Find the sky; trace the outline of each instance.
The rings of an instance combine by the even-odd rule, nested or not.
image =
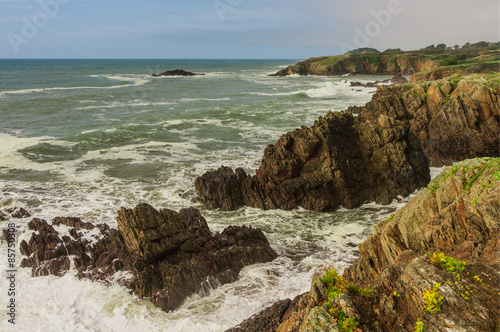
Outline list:
[[[264,0],[83,0],[0,0],[0,58],[146,58],[245,59],[301,59],[318,56],[342,54],[351,49],[362,47],[373,47],[382,51],[389,48],[400,48],[404,50],[416,50],[432,44],[463,45],[467,42],[489,41],[496,42],[500,40],[500,1],[495,0]]]

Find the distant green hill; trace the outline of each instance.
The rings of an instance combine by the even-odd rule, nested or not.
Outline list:
[[[281,70],[271,76],[285,76],[294,74],[307,75],[338,76],[348,74],[383,75],[395,75],[399,73],[406,75],[415,75],[414,80],[430,78],[434,76],[438,78],[455,74],[485,73],[492,71],[500,72],[500,43],[491,44],[484,42],[472,44],[468,43],[461,48],[453,49],[446,49],[446,45],[442,44],[436,46],[432,45],[421,50],[413,51],[401,51],[397,48],[380,52],[376,49],[364,48],[348,52],[343,55],[318,57],[305,60]]]

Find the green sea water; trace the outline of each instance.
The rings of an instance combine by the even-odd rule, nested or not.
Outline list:
[[[14,206],[24,207],[35,217],[50,220],[57,216],[76,216],[93,223],[106,223],[116,228],[116,211],[123,206],[130,208],[143,201],[157,208],[179,209],[193,206],[201,210],[212,231],[220,231],[228,225],[248,225],[261,228],[280,257],[273,262],[245,268],[236,283],[214,288],[208,284],[204,291],[189,298],[180,309],[166,314],[146,300],[139,299],[117,284],[110,286],[77,279],[70,273],[63,277],[31,278],[29,269],[21,269],[22,286],[19,292],[20,313],[19,330],[121,331],[224,331],[279,299],[293,297],[308,290],[312,275],[324,266],[332,266],[342,270],[358,255],[355,246],[371,233],[373,225],[386,218],[406,201],[399,200],[388,206],[369,204],[355,210],[342,209],[332,213],[314,213],[302,210],[290,211],[263,211],[246,207],[234,212],[210,211],[195,203],[194,180],[205,172],[221,166],[242,167],[252,175],[258,167],[265,147],[275,142],[282,134],[304,125],[308,126],[329,110],[338,111],[368,102],[375,89],[350,87],[350,80],[366,82],[382,79],[368,76],[342,77],[293,76],[281,78],[267,76],[297,60],[0,60],[0,210]],[[152,78],[151,74],[180,68],[205,76]],[[17,242],[30,237],[26,219],[16,220],[19,231]],[[5,324],[6,317],[1,317],[0,324]]]

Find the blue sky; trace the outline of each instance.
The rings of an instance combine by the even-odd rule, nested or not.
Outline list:
[[[480,41],[500,41],[500,5],[498,0],[353,0],[189,0],[182,1],[156,0],[0,0],[0,58],[268,58],[299,59],[323,55],[340,54],[351,48],[369,46],[381,50],[400,47],[405,50],[418,49],[431,44],[445,43],[451,45]]]

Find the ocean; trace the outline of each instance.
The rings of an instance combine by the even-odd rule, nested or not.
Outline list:
[[[274,262],[247,267],[240,273],[239,280],[189,297],[177,311],[166,313],[155,307],[146,299],[140,299],[117,284],[109,286],[87,280],[78,280],[71,272],[62,277],[31,277],[31,269],[19,268],[16,283],[17,325],[9,324],[6,313],[8,280],[1,278],[0,307],[0,330],[32,331],[224,331],[280,299],[291,298],[309,290],[313,274],[331,266],[342,272],[358,255],[356,245],[373,233],[374,224],[387,218],[407,202],[409,198],[401,198],[386,206],[371,203],[354,210],[341,209],[331,213],[315,213],[300,209],[293,211],[262,211],[251,207],[232,212],[211,211],[192,201],[195,196],[194,183],[197,176],[221,166],[242,167],[250,174],[255,174],[266,146],[275,142],[281,135],[304,125],[309,126],[329,110],[340,111],[350,106],[364,105],[375,92],[374,88],[351,88],[349,81],[367,82],[389,78],[364,76],[342,77],[293,76],[281,78],[266,76],[299,60],[0,60],[0,211],[13,206],[26,208],[33,216],[22,219],[11,219],[16,225],[16,265],[20,263],[19,243],[31,235],[26,224],[34,217],[50,221],[57,216],[73,216],[94,224],[105,223],[116,228],[117,209],[146,202],[158,209],[165,208],[176,210],[192,206],[200,209],[213,233],[231,225],[247,225],[262,229],[279,256]],[[177,69],[207,74],[203,76],[151,78],[151,74]],[[4,276],[7,270],[7,244],[4,240],[0,245],[0,267]]]

